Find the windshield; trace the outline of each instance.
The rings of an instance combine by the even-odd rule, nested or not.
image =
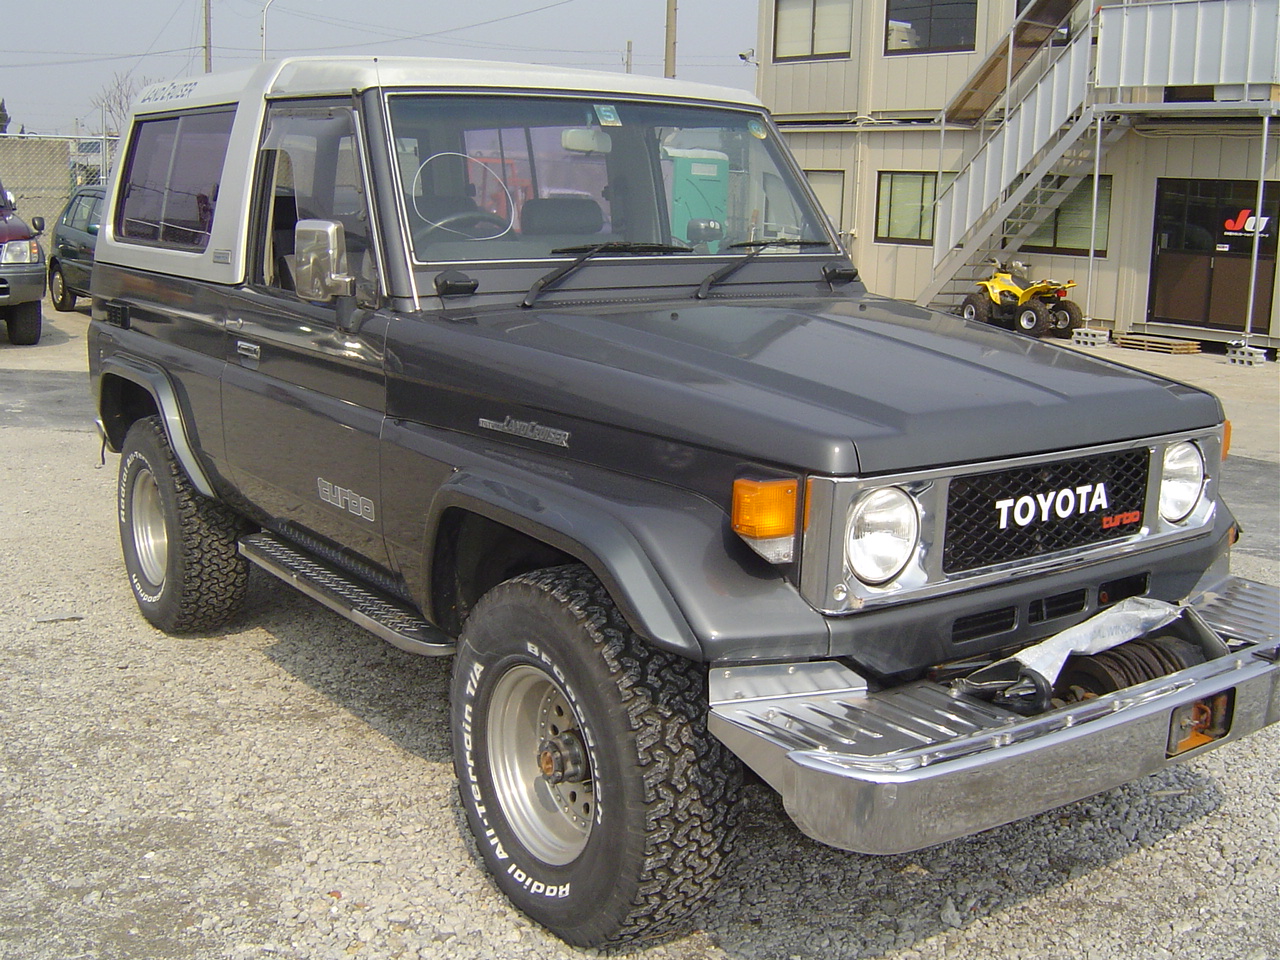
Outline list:
[[[389,97],[391,126],[405,214],[416,260],[423,262],[529,259],[571,255],[559,251],[603,244],[663,244],[703,254],[727,254],[735,244],[778,239],[828,242],[830,238],[784,157],[772,127],[753,111],[642,102],[506,95],[458,96],[399,94]],[[765,248],[764,255],[795,252],[796,245]]]

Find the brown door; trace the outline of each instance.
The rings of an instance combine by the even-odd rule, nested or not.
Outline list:
[[[1158,181],[1149,320],[1244,332],[1252,260],[1253,234],[1256,219],[1257,181],[1219,181],[1162,179]],[[1280,228],[1280,184],[1268,182],[1264,194],[1252,331],[1265,334],[1270,329],[1270,308],[1276,265],[1276,238]]]

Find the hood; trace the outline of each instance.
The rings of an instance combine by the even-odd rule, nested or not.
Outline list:
[[[434,384],[476,397],[491,397],[490,416],[532,415],[551,428],[591,422],[826,475],[873,475],[1060,450],[1211,426],[1222,420],[1221,406],[1211,394],[1063,347],[879,297],[864,295],[838,300],[668,302],[641,308],[598,305],[510,311],[441,325],[420,346],[435,354]],[[453,338],[481,337],[485,342],[468,345]],[[507,402],[523,405],[524,411],[504,410]]]
[[[5,210],[0,212],[0,243],[15,240],[29,239],[34,236],[33,232],[25,221],[11,212]]]

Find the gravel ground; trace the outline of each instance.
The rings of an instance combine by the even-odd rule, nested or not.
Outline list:
[[[137,612],[121,571],[114,517],[115,458],[98,468],[98,444],[82,421],[42,422],[20,403],[0,407],[0,872],[0,958],[33,958],[565,958],[581,956],[512,910],[473,859],[448,754],[448,662],[404,655],[265,576],[256,573],[244,616],[218,637],[175,639],[151,629]],[[1280,730],[1274,729],[1134,784],[1035,818],[906,856],[872,858],[831,850],[800,836],[765,787],[749,790],[738,856],[719,894],[684,937],[621,953],[634,958],[847,958],[1280,960]],[[33,369],[83,368],[82,318],[52,318],[47,352],[19,362],[7,344],[0,348],[0,378]],[[1252,559],[1253,574],[1274,577],[1275,563]],[[80,404],[75,395],[52,391],[50,403]]]

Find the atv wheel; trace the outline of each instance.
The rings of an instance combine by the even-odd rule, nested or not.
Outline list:
[[[1042,337],[1049,331],[1051,323],[1048,307],[1040,300],[1031,300],[1017,308],[1014,315],[1014,329],[1018,332],[1037,338]]]
[[[967,321],[975,321],[983,323],[989,323],[991,319],[991,312],[992,304],[989,297],[969,293],[963,300],[960,311],[960,316]]]
[[[168,633],[203,631],[223,624],[237,612],[246,593],[249,562],[237,552],[238,520],[225,506],[194,491],[174,457],[158,416],[135,421],[126,435],[121,456],[118,489],[118,517],[125,568],[141,613],[154,625]]]
[[[13,346],[34,345],[39,343],[42,331],[42,306],[40,300],[12,305],[8,311],[6,318],[7,336]]]
[[[504,893],[521,910],[571,944],[589,946],[655,936],[679,928],[690,913],[713,892],[728,863],[741,778],[740,762],[707,730],[706,667],[652,647],[632,632],[597,579],[584,567],[573,565],[524,574],[489,590],[469,617],[456,651],[451,700],[455,763],[463,806],[485,864]]]
[[[1053,336],[1066,339],[1071,338],[1072,334],[1083,323],[1083,314],[1078,304],[1071,300],[1063,299],[1050,306],[1051,330]]]

